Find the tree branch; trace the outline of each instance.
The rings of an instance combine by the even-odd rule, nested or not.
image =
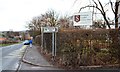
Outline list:
[[[105,13],[103,6],[99,0],[98,1],[100,5],[102,10],[101,10],[104,15]]]
[[[98,4],[93,0],[92,1],[96,4],[94,5],[98,6]]]
[[[115,14],[115,9],[114,11],[113,2],[112,4],[111,0],[109,0],[110,2],[111,8],[114,14]]]
[[[95,8],[99,10],[101,13],[103,17],[106,22],[106,24],[107,24],[109,28],[111,28],[108,21],[106,17],[106,15],[104,11],[102,4],[101,7],[102,5],[102,10],[97,6],[92,5],[94,6],[89,5],[81,8],[80,8],[79,12],[83,9],[89,7]]]
[[[79,12],[83,9],[89,7],[95,8],[99,10],[101,13],[102,14],[104,14],[102,10],[99,8],[97,7],[99,6],[96,6],[92,5],[94,6],[89,5],[81,8],[80,8]]]

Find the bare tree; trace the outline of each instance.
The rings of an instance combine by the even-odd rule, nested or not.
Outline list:
[[[68,28],[70,23],[70,21],[67,16],[63,16],[65,17],[61,17],[58,22],[58,24],[59,24],[61,28]]]
[[[120,1],[116,1],[115,4],[115,6],[113,6],[113,2],[110,0],[110,2],[111,8],[115,16],[115,28],[118,28],[118,17],[119,19],[118,14],[118,9]]]
[[[49,10],[51,11],[47,11],[45,14],[41,14],[40,16],[35,17],[28,23],[27,27],[31,30],[39,30],[40,31],[41,30],[41,26],[56,26],[58,18],[59,15],[53,10]]]
[[[40,18],[39,17],[35,17],[27,24],[29,25],[25,26],[31,30],[40,30],[41,24],[42,23],[38,22]]]
[[[100,28],[105,29],[106,27],[105,23],[101,20],[96,20],[98,21],[93,21],[93,23],[92,27],[95,28]]]
[[[57,14],[54,10],[49,10],[51,11],[47,11],[45,14],[46,20],[47,20],[47,24],[50,26],[56,26],[57,25],[57,21],[58,21],[59,14]]]
[[[80,8],[79,12],[83,9],[88,7],[89,9],[90,7],[95,8],[100,11],[105,21],[107,26],[108,26],[109,30],[111,28],[110,25],[109,20],[107,18],[106,13],[104,7],[100,1],[101,0],[98,0],[98,4],[96,1],[92,0],[94,4],[95,5],[88,5],[84,7]],[[119,2],[115,2],[115,7],[114,9],[113,2],[111,2],[111,0],[110,1],[108,4],[110,3],[111,7],[112,10],[115,16],[115,28],[118,28],[118,22],[117,24],[118,20],[118,16],[117,18],[118,10]],[[107,4],[106,3],[106,5],[107,5]]]

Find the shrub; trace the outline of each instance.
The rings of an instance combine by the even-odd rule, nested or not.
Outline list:
[[[116,37],[118,33],[116,33],[116,30],[100,29],[92,30],[94,29],[87,29],[89,30],[81,29],[61,29],[57,34],[57,56],[59,59],[59,61],[62,61],[61,64],[66,67],[71,68],[79,68],[79,66],[88,65],[96,65],[111,64],[115,64],[117,62],[118,58],[119,57],[114,57],[112,56],[113,54],[118,55],[119,52],[116,52],[116,48],[117,50],[120,46],[118,46],[118,40],[117,43],[115,39],[114,40],[114,36]],[[52,36],[49,32],[48,34],[44,34],[44,44],[45,50],[46,48],[48,52],[51,52],[52,46]],[[102,50],[102,49],[106,49],[107,51]],[[114,43],[116,42],[116,43],[116,44]],[[113,49],[115,50],[112,50]]]

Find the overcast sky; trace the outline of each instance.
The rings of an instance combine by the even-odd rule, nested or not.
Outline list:
[[[17,31],[26,30],[25,26],[27,22],[31,20],[33,17],[43,14],[47,11],[51,9],[55,10],[58,13],[62,15],[66,14],[71,15],[78,12],[80,7],[90,4],[90,0],[0,0],[0,31],[6,31],[10,30]],[[107,3],[110,0],[99,0],[102,1],[103,4]],[[115,0],[111,0],[113,1]],[[75,1],[75,5],[74,3]]]

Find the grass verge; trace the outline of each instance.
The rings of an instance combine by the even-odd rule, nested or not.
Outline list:
[[[17,43],[13,43],[7,44],[0,44],[0,47],[7,46],[15,44],[20,44],[21,42]]]

